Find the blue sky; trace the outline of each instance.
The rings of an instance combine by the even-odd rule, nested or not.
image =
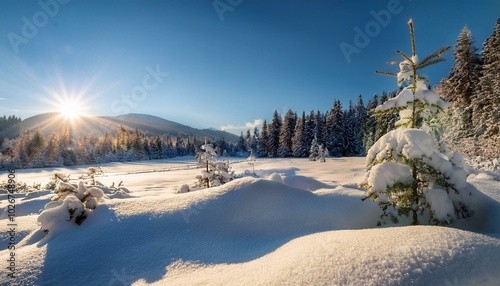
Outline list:
[[[375,75],[374,70],[393,70],[397,67],[386,64],[392,60],[399,60],[396,49],[411,53],[407,22],[410,17],[414,20],[418,54],[424,56],[445,45],[454,45],[461,30],[466,24],[473,33],[478,49],[492,31],[500,8],[500,1],[420,1],[414,0],[364,1],[206,0],[153,1],[79,0],[0,0],[0,116],[13,114],[26,118],[40,113],[59,110],[65,102],[76,102],[87,114],[112,116],[128,113],[142,113],[151,114],[199,128],[234,126],[230,131],[239,133],[238,128],[263,119],[270,120],[274,110],[284,114],[289,108],[298,112],[316,110],[327,111],[335,99],[340,99],[345,106],[361,94],[365,100],[384,90],[389,91],[396,89],[396,79]],[[447,52],[447,62],[424,70],[434,84],[449,73],[453,52]],[[340,47],[352,46],[356,51],[349,54]],[[368,34],[363,40],[358,31]]]

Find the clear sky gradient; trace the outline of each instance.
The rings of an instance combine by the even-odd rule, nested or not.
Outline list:
[[[454,45],[462,28],[467,25],[473,33],[478,49],[493,30],[496,18],[500,16],[500,0],[473,1],[424,1],[410,0],[370,1],[200,0],[155,1],[81,0],[0,0],[0,116],[13,114],[25,118],[44,112],[57,111],[65,101],[76,101],[87,114],[112,116],[128,113],[146,113],[199,128],[234,126],[230,131],[238,133],[238,128],[259,119],[270,119],[274,110],[283,113],[290,109],[298,112],[316,110],[327,111],[335,99],[340,99],[345,107],[361,93],[365,100],[382,91],[393,91],[396,87],[396,80],[374,74],[377,69],[395,71],[396,67],[388,64],[391,60],[400,60],[396,49],[411,53],[407,22],[411,17],[414,21],[418,54],[424,56],[445,45]],[[434,84],[448,74],[452,61],[452,52],[447,52],[447,62],[424,70]],[[342,46],[355,48],[342,51]]]

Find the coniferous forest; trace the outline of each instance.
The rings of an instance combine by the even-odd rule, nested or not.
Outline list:
[[[331,109],[326,111],[314,111],[298,113],[289,109],[284,115],[275,111],[270,121],[265,120],[262,127],[242,133],[238,143],[234,144],[221,139],[210,141],[219,155],[236,156],[246,156],[250,153],[258,157],[307,157],[320,147],[330,156],[364,156],[366,151],[383,135],[394,128],[399,115],[389,115],[377,112],[377,106],[398,94],[398,90],[376,94],[365,104],[361,95],[354,102],[350,101],[346,107],[338,100],[334,100]],[[465,26],[461,32],[454,46],[453,65],[449,74],[433,89],[447,101],[452,102],[453,106],[443,115],[436,122],[441,142],[447,144],[452,150],[460,152],[472,158],[479,157],[489,159],[497,158],[500,151],[500,19],[497,19],[493,32],[484,42],[481,48],[477,47],[472,32]],[[45,137],[39,130],[27,130],[15,139],[0,138],[0,168],[4,168],[12,162],[19,168],[65,166],[123,161],[163,159],[178,156],[195,155],[206,138],[193,137],[149,136],[140,130],[129,130],[121,126],[116,130],[111,130],[100,136],[89,135],[73,138],[68,127]],[[0,131],[22,121],[14,116],[2,116],[0,120]]]

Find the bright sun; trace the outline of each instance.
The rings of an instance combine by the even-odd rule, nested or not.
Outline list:
[[[60,106],[60,110],[59,111],[62,116],[66,119],[72,120],[77,119],[82,115],[82,109],[79,103],[75,102],[66,102]]]

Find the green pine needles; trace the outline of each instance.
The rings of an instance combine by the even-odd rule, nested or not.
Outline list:
[[[369,150],[366,159],[367,173],[361,185],[367,189],[367,194],[363,201],[369,198],[378,203],[383,212],[380,217],[379,226],[387,219],[395,223],[399,222],[399,217],[411,217],[411,224],[416,225],[427,219],[432,224],[449,224],[456,218],[469,216],[468,195],[464,190],[467,184],[463,161],[460,155],[446,150],[442,153],[435,138],[436,122],[435,115],[450,105],[427,87],[428,80],[416,73],[421,69],[445,60],[441,55],[451,48],[448,46],[440,49],[421,60],[417,57],[416,50],[413,23],[411,19],[408,23],[410,30],[412,53],[411,57],[400,51],[396,51],[404,58],[399,65],[400,71],[396,73],[383,72],[377,71],[377,73],[396,77],[399,86],[407,84],[396,97],[388,100],[376,108],[378,115],[399,112],[399,119],[395,124],[397,128],[382,136]]]

